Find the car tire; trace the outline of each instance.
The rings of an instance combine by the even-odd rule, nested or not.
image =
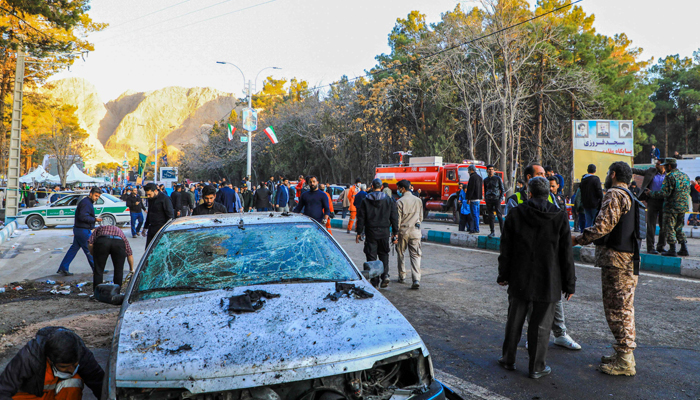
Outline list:
[[[101,225],[106,226],[111,226],[116,225],[116,218],[110,215],[106,215],[101,217],[102,219]]]
[[[45,224],[43,218],[37,215],[33,215],[28,217],[26,221],[26,225],[31,229],[35,231],[38,231],[44,228]]]

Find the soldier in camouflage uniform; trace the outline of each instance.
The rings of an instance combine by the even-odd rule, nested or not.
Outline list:
[[[667,172],[666,177],[660,191],[648,191],[649,198],[664,199],[663,211],[664,211],[663,221],[667,242],[670,246],[669,250],[661,254],[665,256],[688,256],[687,241],[682,229],[684,224],[685,213],[689,211],[689,204],[688,200],[690,193],[690,188],[691,184],[690,179],[686,174],[677,169],[677,162],[675,158],[666,158],[664,165]],[[681,249],[676,254],[676,242],[681,243]]]
[[[596,245],[595,265],[601,269],[602,291],[604,310],[607,322],[616,342],[613,346],[615,354],[611,356],[602,356],[599,370],[605,374],[634,376],[636,372],[636,365],[633,352],[636,347],[635,338],[634,296],[638,278],[634,272],[633,253],[617,251],[605,245]],[[632,200],[626,192],[617,188],[627,188],[632,176],[631,168],[624,161],[611,164],[605,183],[607,191],[604,196],[601,208],[593,226],[586,228],[581,235],[571,238],[574,245],[586,245],[611,233],[623,216],[633,208]]]

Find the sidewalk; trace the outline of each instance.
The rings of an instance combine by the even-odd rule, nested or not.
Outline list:
[[[700,229],[695,229],[687,226],[684,230],[688,238],[688,246],[691,257],[667,257],[659,255],[646,254],[646,243],[642,242],[640,270],[651,271],[696,278],[700,278],[700,240],[692,238],[700,238]],[[463,247],[500,251],[500,233],[497,222],[495,225],[496,237],[492,238],[487,237],[489,232],[488,225],[481,223],[481,234],[470,234],[466,232],[459,232],[457,224],[439,223],[424,221],[421,231],[423,241],[446,244]],[[574,246],[574,257],[576,262],[593,263],[595,256],[595,246]],[[334,219],[330,221],[332,228],[341,229],[347,229],[348,220]]]

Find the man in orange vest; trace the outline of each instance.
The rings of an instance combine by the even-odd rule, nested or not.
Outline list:
[[[328,232],[332,235],[331,226],[331,219],[334,218],[334,209],[333,204],[332,197],[326,190],[327,185],[323,184],[319,184],[320,188],[319,189],[325,193],[327,194],[329,205],[329,209],[331,214],[331,218],[326,219],[326,228]]]
[[[357,214],[357,210],[354,204],[356,194],[360,191],[361,179],[357,177],[355,186],[351,186],[347,194],[347,198],[349,202],[350,219],[348,225],[347,229],[347,233],[350,234],[355,223]]]
[[[62,327],[46,327],[38,331],[36,338],[29,341],[9,363],[0,376],[0,400],[81,400],[83,395],[83,388],[86,383],[99,400],[102,394],[102,386],[104,375],[104,371],[97,362],[93,354],[85,345],[79,336],[70,330]]]

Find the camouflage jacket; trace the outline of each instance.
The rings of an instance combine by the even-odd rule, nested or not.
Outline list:
[[[593,226],[586,228],[583,233],[576,238],[576,242],[581,245],[587,245],[611,232],[624,214],[630,210],[632,206],[632,202],[629,196],[623,190],[615,190],[616,187],[622,187],[627,188],[626,184],[622,183],[606,191],[602,201],[602,205],[598,215]],[[626,253],[617,251],[602,245],[596,246],[595,259],[595,265],[599,267],[611,267],[625,269],[633,269],[633,253]]]
[[[667,173],[660,190],[650,192],[650,198],[664,199],[663,211],[670,213],[685,213],[689,211],[690,180],[686,174],[677,169]]]

